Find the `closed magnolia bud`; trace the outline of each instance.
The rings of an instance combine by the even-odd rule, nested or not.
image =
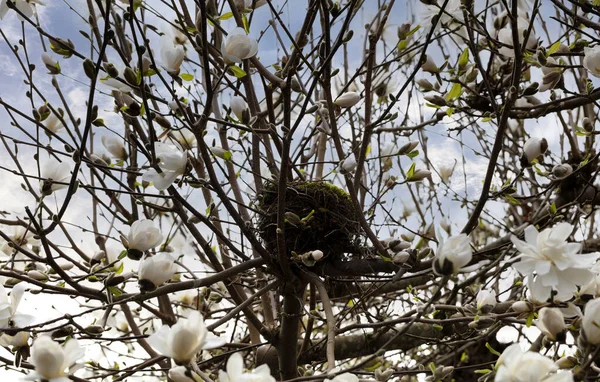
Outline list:
[[[32,270],[28,272],[27,271],[27,276],[35,280],[41,281],[48,280],[48,275],[36,270]]]
[[[396,264],[403,264],[407,262],[410,258],[410,253],[409,253],[406,251],[402,251],[397,253],[392,257],[392,262]]]
[[[128,67],[126,67],[124,71],[123,75],[127,83],[131,85],[137,86],[138,84],[138,79],[136,74],[134,70]]]
[[[116,78],[119,76],[119,72],[117,68],[111,63],[105,63],[104,66],[105,69],[108,74],[111,78]]]
[[[352,155],[347,158],[341,162],[340,166],[342,171],[342,173],[348,173],[352,172],[356,169],[357,165],[357,163],[353,155]]]
[[[529,302],[525,301],[517,301],[511,305],[511,309],[516,312],[520,313],[524,313],[529,312],[532,310],[532,306]]]
[[[558,179],[563,179],[567,177],[572,174],[573,170],[573,168],[568,164],[559,164],[561,165],[556,165],[552,170],[552,174]]]
[[[95,336],[100,335],[104,332],[104,328],[102,326],[98,325],[91,325],[84,328],[84,330],[85,332],[90,335]]]
[[[583,120],[582,124],[585,131],[590,133],[594,131],[594,126],[592,122],[588,117],[584,117]]]
[[[341,107],[346,108],[351,107],[358,103],[360,99],[360,95],[356,92],[346,92],[339,96],[333,103]]]
[[[434,90],[434,86],[431,82],[426,79],[420,79],[416,81],[419,86],[420,86],[422,91],[426,92],[429,91]]]
[[[419,142],[417,141],[410,141],[401,147],[398,152],[399,155],[405,155],[411,152],[418,146]]]
[[[434,105],[442,107],[447,105],[446,99],[438,95],[431,95],[433,96],[428,96],[424,97],[425,100],[430,103]]]
[[[427,56],[427,60],[421,65],[421,69],[426,72],[433,73],[431,74],[439,73],[439,71],[440,71],[438,67],[430,56]]]
[[[415,170],[413,175],[406,179],[406,181],[411,182],[415,182],[420,181],[430,176],[431,172],[428,170],[416,169],[418,170]]]
[[[95,75],[95,64],[90,59],[86,59],[83,63],[84,72],[88,78],[93,79]]]
[[[160,115],[156,114],[155,115],[153,120],[160,126],[165,129],[169,129],[171,128],[171,124],[169,120]]]
[[[558,308],[553,308],[543,307],[538,313],[538,319],[535,323],[538,328],[550,340],[563,342],[565,338],[566,327],[562,313]]]

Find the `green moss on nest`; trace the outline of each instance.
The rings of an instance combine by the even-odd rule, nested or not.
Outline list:
[[[287,185],[286,192],[286,213],[297,216],[302,221],[298,222],[287,220],[285,226],[286,252],[290,255],[294,252],[300,254],[317,249],[323,251],[325,257],[336,258],[341,256],[355,246],[355,242],[361,233],[360,225],[357,219],[357,215],[348,193],[339,187],[326,182],[292,182]],[[276,236],[278,203],[279,193],[277,184],[270,183],[265,186],[263,193],[258,196],[258,204],[261,210],[258,222],[259,233],[267,248],[275,256],[277,252],[277,240]]]

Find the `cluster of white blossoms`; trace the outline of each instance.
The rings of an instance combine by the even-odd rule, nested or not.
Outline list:
[[[554,301],[567,301],[574,297],[578,290],[578,286],[582,286],[591,281],[594,275],[592,267],[600,255],[598,253],[584,254],[579,253],[582,247],[581,243],[571,243],[566,241],[573,230],[573,225],[563,222],[539,232],[534,226],[530,226],[525,229],[525,242],[512,235],[511,240],[520,254],[517,258],[519,261],[513,264],[513,268],[522,274],[527,278],[530,295],[532,300],[537,303],[545,303],[553,295]]]
[[[495,366],[496,373],[495,378],[495,382],[517,382],[521,381],[536,382],[571,382],[574,380],[571,372],[567,371],[557,372],[559,368],[551,359],[535,352],[522,350],[519,344],[513,344],[504,350],[502,354],[499,358]]]

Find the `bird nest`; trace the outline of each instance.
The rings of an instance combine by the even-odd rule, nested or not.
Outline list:
[[[357,213],[348,194],[340,188],[325,182],[293,182],[288,184],[286,188],[285,218],[285,235],[286,251],[289,257],[295,254],[300,255],[309,251],[322,250],[324,258],[338,259],[348,252],[355,248],[361,233],[361,228],[357,217]],[[260,211],[258,222],[259,233],[267,248],[275,257],[278,252],[277,243],[277,218],[279,198],[278,184],[268,183],[258,198],[258,204]]]

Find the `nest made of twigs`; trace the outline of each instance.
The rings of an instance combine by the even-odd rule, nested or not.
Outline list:
[[[356,242],[361,234],[361,228],[357,218],[357,214],[349,195],[342,189],[326,182],[294,182],[287,184],[285,197],[286,201],[285,208],[286,215],[285,232],[286,251],[289,257],[295,253],[299,255],[309,251],[322,250],[325,259],[335,259],[339,258],[356,246]],[[259,233],[267,248],[275,257],[277,253],[277,217],[279,198],[278,184],[268,183],[258,198],[258,204],[260,211],[258,222]]]

